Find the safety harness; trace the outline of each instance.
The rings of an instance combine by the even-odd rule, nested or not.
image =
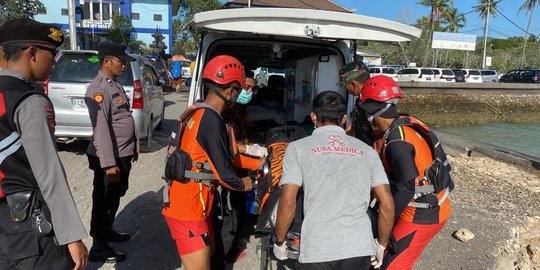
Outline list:
[[[162,178],[170,185],[173,181],[177,181],[184,183],[191,181],[199,182],[210,187],[216,178],[212,172],[210,165],[207,161],[203,162],[193,162],[189,154],[180,148],[180,145],[184,129],[187,123],[197,110],[206,106],[202,103],[198,103],[195,108],[189,108],[178,118],[177,127],[172,131],[167,151],[165,171]],[[194,166],[199,171],[191,171]]]
[[[428,126],[415,117],[407,116],[403,116],[395,120],[392,128],[386,131],[383,137],[383,145],[380,152],[384,154],[385,148],[388,144],[397,141],[404,141],[403,136],[402,139],[398,139],[387,142],[388,137],[393,130],[403,126],[409,126],[419,133],[429,146],[432,154],[432,161],[425,170],[424,177],[415,179],[415,193],[413,197],[414,200],[428,194],[433,194],[439,198],[438,203],[439,206],[447,199],[450,193],[454,188],[454,184],[451,176],[452,170],[443,148],[437,136],[430,130]],[[408,206],[419,208],[432,209],[437,206],[433,204],[410,201]],[[445,192],[440,197],[438,196],[441,192]]]

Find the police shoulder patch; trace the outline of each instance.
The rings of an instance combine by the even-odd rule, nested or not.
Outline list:
[[[99,92],[95,92],[97,93],[94,93],[93,98],[96,103],[101,104],[103,101],[104,100],[103,93]]]
[[[117,105],[121,105],[125,103],[125,102],[121,97],[117,99],[115,100],[117,101],[115,101]]]

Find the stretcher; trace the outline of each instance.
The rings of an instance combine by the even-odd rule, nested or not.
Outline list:
[[[265,165],[262,171],[257,178],[257,189],[255,198],[259,206],[259,215],[255,231],[255,237],[260,239],[257,249],[257,255],[260,261],[260,269],[263,270],[271,269],[271,260],[275,259],[273,252],[273,248],[275,236],[275,216],[277,212],[277,205],[281,191],[279,184],[283,170],[283,160],[288,143],[292,141],[306,136],[304,128],[296,126],[280,126],[269,130],[266,134],[266,145],[269,154]],[[295,217],[295,220],[287,236],[288,256],[289,259],[298,259],[299,253],[300,241],[299,218]],[[297,213],[301,213],[301,207],[297,207]]]

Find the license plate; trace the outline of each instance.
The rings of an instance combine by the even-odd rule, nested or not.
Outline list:
[[[473,78],[474,80],[478,80],[480,78]]]
[[[431,80],[431,78],[429,77],[427,77],[426,80]]]
[[[71,101],[73,109],[87,109],[87,107],[83,98],[72,98]]]

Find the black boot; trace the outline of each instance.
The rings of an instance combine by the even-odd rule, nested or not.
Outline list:
[[[99,261],[107,263],[112,263],[124,261],[126,259],[126,255],[123,253],[115,251],[112,247],[107,244],[107,242],[103,241],[95,240],[94,238],[94,242],[90,250],[89,255],[89,261]]]

